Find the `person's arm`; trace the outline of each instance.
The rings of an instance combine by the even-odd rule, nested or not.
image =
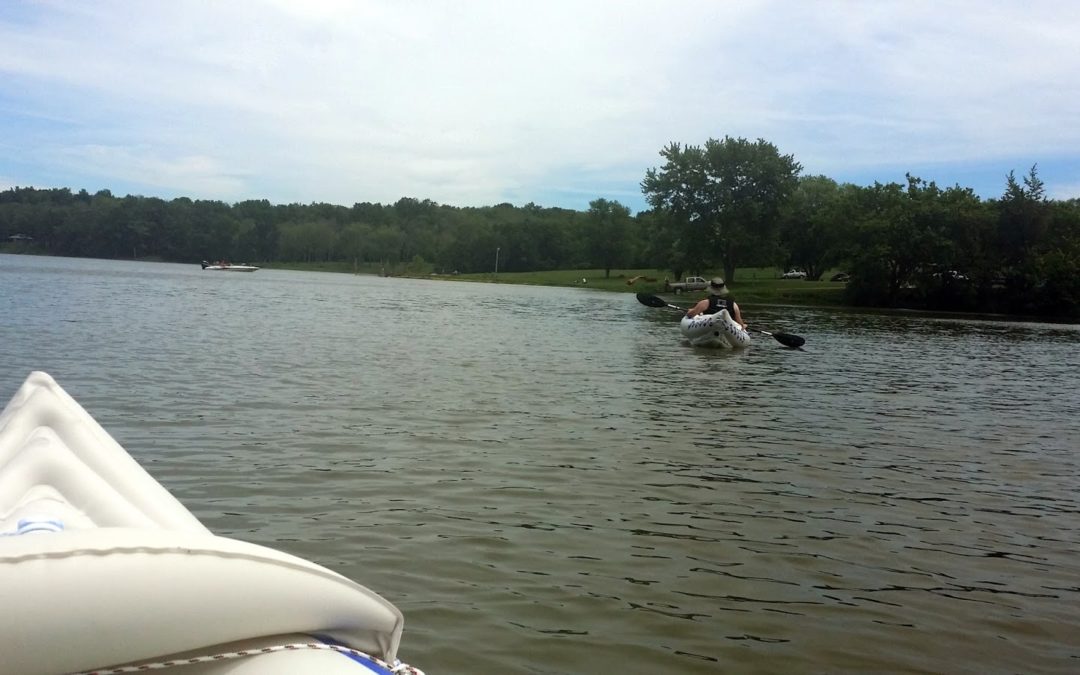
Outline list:
[[[747,328],[747,324],[743,321],[740,309],[737,303],[733,302],[732,304],[734,316],[735,321],[741,325],[744,330]]]
[[[708,300],[707,298],[700,301],[692,307],[687,310],[686,316],[692,318],[696,316],[708,308]]]

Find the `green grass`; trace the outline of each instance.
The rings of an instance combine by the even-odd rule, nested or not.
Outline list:
[[[559,270],[515,273],[510,272],[451,275],[429,274],[409,274],[407,265],[397,264],[384,268],[394,275],[457,281],[589,288],[613,292],[642,292],[656,294],[685,303],[705,297],[701,292],[676,295],[664,291],[664,273],[655,270],[633,269],[612,270],[610,277],[606,278],[602,269]],[[733,296],[742,304],[787,304],[841,306],[845,304],[842,296],[844,284],[836,282],[792,280],[780,279],[781,270],[777,268],[742,268],[737,270],[736,279],[728,284]],[[253,262],[265,268],[325,272],[370,274],[375,275],[383,273],[384,266],[380,263],[322,262],[286,262],[265,263]],[[0,252],[13,253],[30,253],[23,246],[0,243]],[[706,278],[723,275],[714,271],[700,275]],[[837,270],[830,270],[823,277],[828,278]]]
[[[664,275],[653,270],[612,270],[610,278],[605,278],[603,270],[593,269],[541,271],[537,272],[509,273],[500,272],[497,277],[491,273],[447,276],[433,276],[440,279],[554,286],[583,287],[615,292],[645,292],[673,298],[674,294],[664,291]],[[737,270],[735,280],[729,283],[732,295],[742,303],[822,305],[843,306],[843,282],[787,280],[780,278],[781,270],[774,268],[746,268]],[[700,292],[680,294],[680,298],[699,299],[706,294]],[[706,273],[704,277],[720,276],[720,273]],[[827,279],[835,272],[830,271],[822,276]]]
[[[325,272],[371,274],[380,274],[383,266],[379,263],[359,263],[354,266],[352,262],[332,261],[322,261],[320,262],[288,262],[250,263],[269,269],[280,269]]]
[[[450,275],[430,274],[403,274],[411,277],[453,281],[533,285],[588,288],[613,292],[642,292],[661,295],[669,299],[677,298],[684,302],[700,299],[706,294],[699,292],[676,295],[664,291],[664,274],[655,270],[632,269],[612,270],[610,277],[605,278],[604,271],[599,269],[578,269],[529,272],[509,272]],[[790,304],[839,306],[844,304],[842,296],[844,283],[823,281],[786,280],[780,278],[781,270],[774,268],[744,268],[737,270],[735,281],[729,283],[732,294],[741,304]],[[303,263],[268,263],[267,268],[342,273],[379,274],[384,270],[380,263],[362,263],[356,266],[345,262],[321,262]],[[703,275],[707,278],[722,276],[721,272],[710,272]],[[831,270],[822,277],[829,278],[835,272]]]
[[[780,270],[762,268],[755,270],[748,270],[744,272],[756,272],[748,278],[741,276],[744,271],[737,272],[735,283],[730,284],[733,296],[744,303],[817,305],[838,306],[846,304],[843,298],[845,283],[825,281],[811,281],[792,279],[779,279]],[[830,278],[835,271],[830,271],[823,275],[824,280]]]

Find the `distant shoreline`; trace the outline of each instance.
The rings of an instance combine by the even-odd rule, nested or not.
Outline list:
[[[657,279],[658,271],[636,269],[612,270],[610,277],[605,278],[603,269],[556,270],[532,272],[509,272],[469,274],[421,273],[404,273],[381,274],[380,263],[353,264],[342,262],[293,263],[246,261],[267,270],[289,270],[462,282],[581,288],[617,293],[649,293],[664,297],[676,304],[687,305],[703,297],[703,293],[676,294],[664,291],[663,281],[626,283],[633,278],[647,276]],[[843,311],[918,315],[958,318],[1074,325],[1080,322],[1077,317],[1065,317],[942,310],[913,307],[878,307],[847,304],[843,297],[844,282],[779,279],[781,272],[778,268],[747,268],[738,270],[735,281],[730,283],[733,297],[745,307],[796,306],[832,309]],[[0,246],[0,253],[54,257],[37,252],[4,250],[8,246]],[[130,262],[169,262],[153,259],[137,259]],[[822,276],[830,277],[835,270],[831,270]],[[199,262],[173,264],[199,265]]]

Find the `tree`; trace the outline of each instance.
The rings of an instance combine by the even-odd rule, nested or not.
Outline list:
[[[1000,210],[999,231],[1007,263],[1014,265],[1025,258],[1032,248],[1042,237],[1046,230],[1050,212],[1042,180],[1037,177],[1037,166],[1032,166],[1022,185],[1017,182],[1012,171],[1007,175],[1006,191],[1000,201]]]
[[[1050,221],[1046,239],[1035,256],[1034,265],[1039,277],[1040,286],[1035,310],[1041,313],[1074,316],[1080,315],[1080,199],[1052,204]]]
[[[840,259],[843,230],[850,217],[845,211],[845,202],[839,185],[833,180],[824,176],[806,176],[800,178],[796,188],[782,211],[779,230],[780,262],[784,268],[800,268],[805,271],[809,280],[818,280],[825,271]]]
[[[941,192],[934,182],[929,183],[908,174],[906,186],[896,183],[874,185],[860,190],[859,218],[853,229],[854,238],[851,255],[852,280],[847,287],[848,298],[859,304],[895,306],[901,298],[901,291],[920,289],[920,277],[929,277],[936,272],[941,272],[948,245],[944,214],[940,200]]]
[[[1056,204],[1046,198],[1044,184],[1037,174],[1037,167],[1033,166],[1021,185],[1016,181],[1012,172],[1008,175],[1005,193],[997,205],[999,210],[999,231],[1001,239],[1006,308],[1014,312],[1076,315],[1080,309],[1080,217],[1076,200]]]
[[[281,227],[280,244],[282,259],[307,262],[333,260],[334,247],[337,242],[337,236],[332,225],[324,220],[319,220],[285,225]]]
[[[733,281],[738,260],[755,246],[770,246],[774,227],[779,219],[781,208],[795,188],[802,166],[790,155],[781,155],[774,145],[761,139],[751,143],[745,139],[726,137],[722,140],[709,139],[703,147],[669,144],[659,153],[667,160],[661,169],[648,169],[641,188],[651,206],[668,211],[672,218],[673,247],[688,268],[699,270],[706,264],[721,263],[727,280]]]
[[[704,153],[701,147],[681,145],[673,142],[659,151],[665,162],[662,167],[648,169],[641,185],[642,190],[662,226],[651,245],[679,279],[685,269],[700,273],[709,261],[706,249],[700,245],[704,219],[709,210],[705,195],[706,173]]]
[[[629,249],[629,242],[628,238],[631,221],[629,209],[618,202],[601,198],[591,201],[586,218],[589,252],[592,262],[605,270],[605,278],[609,278],[611,269],[625,262]]]
[[[367,241],[370,237],[370,228],[360,223],[354,222],[346,225],[338,234],[338,239],[336,249],[347,261],[351,261],[355,264],[366,260],[365,256],[367,252]]]
[[[994,285],[1000,271],[1000,262],[996,242],[994,213],[971,189],[955,186],[943,192],[940,197],[944,226],[944,236],[948,243],[938,264],[939,273],[934,279],[936,288],[931,289],[930,305],[945,309],[973,309],[978,307],[989,308],[993,303]]]

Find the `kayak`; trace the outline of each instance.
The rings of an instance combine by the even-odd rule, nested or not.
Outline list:
[[[708,315],[701,314],[692,318],[684,316],[680,322],[680,328],[683,335],[692,345],[702,347],[739,348],[748,346],[751,341],[749,333],[733,320],[726,309],[722,309],[719,313]]]
[[[277,550],[213,534],[126,452],[92,417],[45,372],[33,372],[0,414],[0,597],[4,606],[0,625],[0,671],[23,674],[140,672],[178,666],[182,675],[255,675],[376,673],[417,674],[421,671],[396,660],[404,617],[394,605],[367,588],[320,565]]]

